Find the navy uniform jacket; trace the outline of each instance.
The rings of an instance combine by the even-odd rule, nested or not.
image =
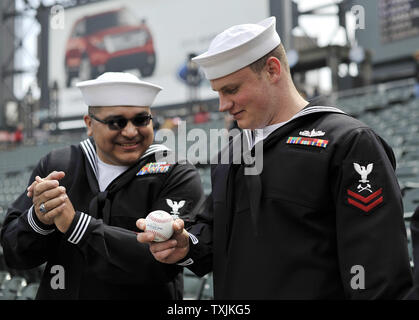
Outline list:
[[[260,175],[244,175],[245,165],[233,164],[219,164],[212,167],[212,193],[207,200],[205,209],[199,214],[199,222],[188,230],[200,240],[193,243],[187,257],[190,269],[200,276],[213,270],[214,282],[214,294],[216,299],[347,299],[402,298],[413,284],[408,255],[406,233],[403,217],[402,195],[395,175],[395,159],[391,148],[368,127],[337,109],[329,107],[320,107],[310,104],[292,120],[269,135],[263,142],[263,169]]]
[[[24,193],[9,207],[1,235],[1,240],[7,265],[16,269],[32,268],[47,262],[37,297],[39,299],[181,299],[183,286],[181,271],[182,267],[158,263],[151,254],[148,245],[138,243],[136,239],[136,219],[145,217],[151,211],[161,209],[170,213],[172,209],[169,205],[167,199],[178,202],[185,200],[184,206],[179,209],[178,214],[188,222],[192,218],[203,194],[199,174],[193,166],[188,164],[176,164],[170,165],[156,164],[155,153],[165,149],[160,145],[152,145],[137,163],[113,181],[104,192],[100,192],[96,177],[97,167],[95,159],[96,153],[93,141],[88,139],[76,145],[54,152],[41,159],[28,182],[34,181],[36,175],[44,177],[54,170],[63,170],[67,174],[60,184],[66,187],[67,193],[76,211],[75,217],[68,231],[64,234],[54,227],[42,224],[31,209],[32,201]],[[64,288],[58,288],[57,268],[53,266],[61,266],[65,273]]]

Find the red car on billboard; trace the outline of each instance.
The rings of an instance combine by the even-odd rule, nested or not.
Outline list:
[[[140,21],[133,16],[127,9],[122,8],[83,17],[77,20],[73,26],[70,36],[67,42],[65,56],[66,84],[69,87],[73,78],[77,78],[81,81],[95,78],[100,74],[106,71],[123,71],[129,69],[138,69],[142,77],[148,77],[154,72],[156,59],[152,37],[149,29],[144,20]]]

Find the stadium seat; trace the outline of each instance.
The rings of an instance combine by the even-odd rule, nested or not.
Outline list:
[[[393,149],[394,154],[396,158],[396,163],[400,163],[403,155],[405,152],[405,148],[403,147],[392,147]],[[391,143],[390,146],[392,146]]]
[[[200,299],[202,292],[204,288],[206,279],[203,276],[202,278],[198,277],[188,269],[184,267],[184,291],[183,296],[184,294],[184,300],[196,300]]]
[[[417,189],[411,189],[406,191],[403,198],[404,211],[407,212],[414,212],[414,211],[419,205],[419,188],[415,188]]]
[[[364,109],[365,111],[374,110],[378,110],[386,108],[388,103],[387,98],[386,96],[378,94],[372,94],[374,95],[366,96],[363,100]]]
[[[358,119],[368,125],[368,126],[375,127],[378,125],[379,125],[380,121],[379,117],[377,117],[374,113],[370,112],[366,112],[358,117]]]
[[[9,272],[7,271],[2,270],[1,272],[0,270],[0,289],[5,281],[9,281],[11,278],[11,276]]]
[[[412,265],[413,263],[413,248],[411,234],[410,225],[410,221],[407,221],[405,220],[406,233],[407,239],[408,244],[407,242],[408,249],[409,259],[411,262]]]
[[[17,298],[17,300],[34,300],[36,296],[39,287],[39,283],[31,283],[22,289],[21,293]]]
[[[396,174],[400,184],[400,185],[403,190],[406,186],[411,188],[417,186],[415,185],[419,183],[419,161],[417,162],[405,163],[399,163],[396,169]]]
[[[407,100],[412,96],[413,92],[413,88],[411,87],[403,87],[399,88],[394,88],[388,91],[387,92],[387,98],[389,103],[403,102]]]
[[[404,142],[403,145],[407,146],[416,147],[414,146],[419,146],[419,134],[415,134],[407,136],[404,138]],[[416,120],[414,120],[419,122],[419,119]]]
[[[15,300],[21,293],[23,289],[27,284],[26,280],[24,278],[20,277],[13,277],[9,280],[4,281],[2,285],[1,286],[1,291],[0,300]]]
[[[404,124],[403,121],[399,121],[397,125],[392,130],[392,135],[406,137],[414,135],[418,133],[418,126],[408,126],[406,121]]]
[[[419,161],[419,146],[417,146],[410,149],[406,149],[406,153],[403,155],[402,160],[407,162],[408,161]]]
[[[7,209],[6,207],[0,204],[0,226],[2,226],[5,218],[6,217]]]
[[[19,270],[18,274],[16,271],[16,275],[18,275],[24,277],[27,281],[29,283],[39,282],[42,276],[46,263],[45,263],[42,265],[31,269],[23,270]]]
[[[7,265],[6,265],[3,253],[3,249],[0,245],[0,271],[7,271]]]
[[[212,300],[214,299],[213,286],[213,277],[211,272],[210,274],[209,274],[205,276],[205,281],[206,279],[200,298],[200,300]]]

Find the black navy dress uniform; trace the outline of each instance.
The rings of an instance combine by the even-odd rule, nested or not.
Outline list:
[[[212,167],[212,193],[207,200],[205,210],[199,213],[198,223],[188,229],[198,240],[191,243],[188,256],[184,259],[190,269],[200,276],[213,270],[214,280],[214,294],[216,299],[402,299],[412,285],[412,277],[408,255],[406,233],[403,217],[402,195],[395,175],[395,157],[390,147],[367,126],[336,108],[319,106],[312,102],[287,123],[274,131],[263,142],[263,169],[260,175],[244,175],[245,165],[233,164],[219,164]],[[234,154],[234,145],[237,140],[230,143],[230,155]]]
[[[66,176],[59,184],[64,185],[76,211],[75,217],[68,231],[64,235],[54,227],[41,223],[31,208],[33,202],[23,193],[9,208],[1,234],[1,241],[8,266],[17,269],[33,268],[47,262],[37,296],[38,299],[182,299],[183,285],[180,266],[163,264],[156,261],[149,251],[148,245],[139,244],[136,239],[136,219],[145,217],[151,211],[160,209],[171,213],[170,204],[184,200],[185,204],[176,213],[187,222],[195,216],[195,210],[202,200],[203,193],[199,175],[196,169],[190,164],[169,164],[156,161],[156,153],[168,149],[161,145],[151,145],[138,162],[114,180],[103,192],[99,191],[97,176],[96,152],[93,140],[88,139],[78,144],[51,153],[39,161],[29,181],[33,182],[36,176],[46,177],[53,170],[62,170],[66,172]],[[62,266],[65,273],[64,289],[50,284],[55,274],[53,266]]]

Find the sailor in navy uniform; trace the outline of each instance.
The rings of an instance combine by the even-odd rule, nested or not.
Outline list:
[[[173,211],[186,222],[191,220],[203,196],[200,178],[196,169],[191,164],[168,163],[160,161],[162,152],[172,152],[163,145],[153,144],[153,128],[150,119],[150,107],[161,87],[142,81],[127,73],[106,73],[99,77],[79,84],[90,113],[85,118],[90,137],[79,144],[56,150],[41,159],[31,176],[30,198],[24,193],[9,207],[1,234],[1,240],[7,265],[15,269],[27,269],[46,264],[37,295],[39,299],[182,299],[183,291],[182,270],[180,266],[163,264],[155,260],[147,247],[136,242],[136,220],[155,210]],[[170,204],[178,204],[175,211]],[[63,210],[60,199],[65,205]]]
[[[229,163],[213,165],[211,175],[212,191],[195,224],[185,230],[180,222],[176,227],[176,243],[169,242],[150,245],[151,251],[160,262],[184,264],[199,276],[213,271],[215,299],[396,299],[404,297],[412,286],[412,281],[403,216],[402,197],[395,174],[395,157],[388,144],[364,124],[346,114],[340,109],[318,101],[307,102],[298,93],[292,81],[283,48],[275,28],[275,18],[271,17],[259,23],[234,26],[215,37],[207,52],[194,59],[202,67],[213,88],[220,94],[220,111],[230,112],[244,132],[231,142],[226,152],[231,155]],[[255,174],[245,173],[249,166],[246,160],[249,154],[254,156],[256,168],[258,157],[263,160],[263,168]],[[244,146],[241,152],[243,160],[240,164],[233,161],[238,145]],[[144,234],[138,236],[139,242],[149,242],[151,238]],[[143,220],[136,223],[143,229]]]

